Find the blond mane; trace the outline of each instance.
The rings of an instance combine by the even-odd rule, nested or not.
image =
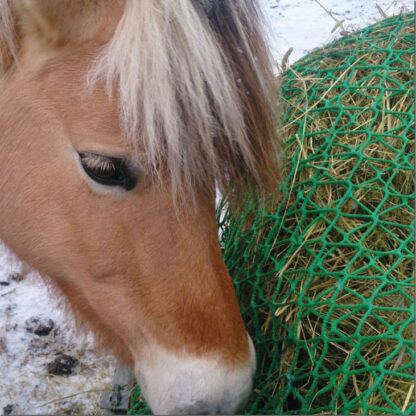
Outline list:
[[[191,190],[196,186],[212,185],[214,181],[225,190],[237,184],[253,184],[261,188],[273,187],[279,176],[274,105],[271,92],[273,79],[271,63],[265,43],[257,2],[252,0],[223,0],[219,1],[201,0],[126,0],[124,12],[111,40],[99,53],[93,66],[87,75],[87,82],[90,89],[104,82],[110,95],[116,95],[119,100],[121,129],[137,151],[145,156],[146,166],[154,178],[161,180],[162,172],[169,171],[173,189],[177,191]],[[14,0],[0,0],[0,75],[11,59],[16,59],[13,18],[10,10]]]

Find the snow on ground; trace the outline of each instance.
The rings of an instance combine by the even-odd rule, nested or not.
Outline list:
[[[293,63],[313,49],[320,47],[341,36],[343,31],[354,31],[380,20],[382,16],[376,5],[378,5],[385,14],[390,16],[414,10],[414,0],[260,0],[268,24],[271,29],[269,33],[273,56],[277,62],[281,63],[284,55],[289,49],[294,48],[289,58],[289,63]],[[332,34],[331,31],[337,25],[337,21],[344,21]]]
[[[1,246],[0,251],[0,414],[95,414],[99,411],[98,406],[101,390],[110,389],[114,367],[114,358],[95,350],[92,336],[83,337],[75,335],[72,317],[65,314],[59,300],[55,299],[49,292],[36,273],[26,273],[22,265],[15,261],[7,250]],[[51,363],[63,354],[73,357],[78,361],[69,375],[62,376],[48,373],[48,368],[52,373],[56,367],[51,368]],[[69,367],[61,366],[57,369],[70,371]],[[97,391],[94,393],[85,393],[90,391]]]
[[[22,274],[22,265],[13,260],[5,248],[0,247],[0,413],[9,414],[99,414],[99,390],[110,389],[115,359],[95,349],[92,337],[84,338],[76,335],[72,317],[64,314],[59,301],[53,298],[36,273]],[[388,15],[392,15],[413,10],[413,0],[319,0],[321,7],[317,0],[260,0],[269,24],[272,50],[275,60],[279,65],[288,49],[293,48],[288,63],[292,63],[311,50],[324,45],[344,32],[358,29],[381,19],[381,14],[375,3]],[[53,375],[48,372],[51,362],[64,353],[78,360],[70,375]],[[43,322],[47,325],[51,319],[54,327],[48,335],[33,334],[33,326]],[[335,31],[331,33],[338,21],[345,21]]]

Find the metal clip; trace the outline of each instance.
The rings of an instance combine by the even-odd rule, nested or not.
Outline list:
[[[102,395],[100,406],[101,408],[107,410],[107,415],[118,414],[127,414],[129,409],[130,401],[130,394],[131,390],[132,378],[131,372],[129,367],[117,366],[115,370],[113,389],[111,392],[107,392]]]

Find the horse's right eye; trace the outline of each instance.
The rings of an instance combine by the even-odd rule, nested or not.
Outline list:
[[[92,153],[83,152],[79,153],[81,164],[84,170],[89,177],[98,183],[109,186],[118,186],[128,191],[134,188],[137,182],[137,176],[130,171],[125,160],[123,159],[105,156]]]

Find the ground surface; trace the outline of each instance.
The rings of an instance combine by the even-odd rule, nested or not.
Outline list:
[[[92,337],[83,337],[76,335],[72,317],[63,313],[60,303],[49,294],[47,289],[35,272],[27,274],[21,272],[22,266],[11,257],[5,248],[0,247],[0,414],[97,414],[100,391],[110,388],[115,359],[95,349]],[[280,65],[287,51],[293,47],[287,62],[292,63],[312,49],[322,46],[345,32],[363,27],[382,18],[376,4],[389,16],[400,12],[413,10],[413,0],[320,0],[321,6],[314,0],[260,0],[270,26],[270,41],[276,62]],[[337,25],[337,21],[345,21],[332,33],[332,29]],[[66,373],[58,375],[50,373]]]

